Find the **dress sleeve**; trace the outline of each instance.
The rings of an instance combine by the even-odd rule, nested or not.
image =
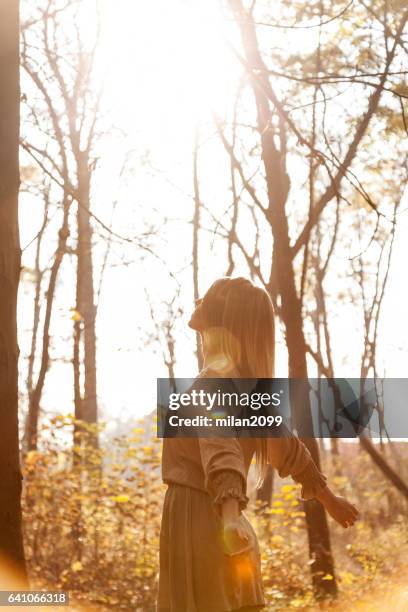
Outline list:
[[[246,472],[244,462],[244,458],[241,446],[236,438],[198,438],[202,464],[205,477],[205,485],[208,492],[212,498],[215,504],[222,504],[225,499],[230,498],[235,498],[238,500],[240,509],[244,509],[248,503],[248,498],[246,495]]]
[[[268,461],[273,467],[277,469],[279,475],[283,478],[290,475],[294,481],[302,484],[301,494],[302,500],[309,500],[315,498],[327,485],[327,478],[318,468],[313,460],[309,451],[303,442],[287,429],[284,437],[270,438],[268,441]]]

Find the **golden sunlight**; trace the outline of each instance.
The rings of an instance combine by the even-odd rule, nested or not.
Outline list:
[[[325,0],[0,0],[0,603],[63,603],[52,594],[69,593],[72,612],[120,610],[277,610],[387,611],[408,609],[407,577],[408,422],[406,415],[408,344],[406,263],[408,259],[408,112],[407,61],[408,11],[401,0]],[[6,591],[29,590],[30,600]]]
[[[123,124],[135,122],[136,114],[148,129],[170,117],[178,129],[191,129],[191,124],[208,120],[213,109],[222,110],[232,101],[241,70],[226,43],[228,23],[221,12],[220,3],[213,0],[190,3],[182,0],[146,2],[134,2],[130,0],[123,0],[117,3],[107,2],[103,14],[103,36],[100,48],[102,59],[101,66],[105,81],[105,91],[110,109],[116,108]]]

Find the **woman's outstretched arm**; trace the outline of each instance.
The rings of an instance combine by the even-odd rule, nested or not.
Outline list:
[[[281,477],[291,476],[297,482],[302,484],[302,496],[304,500],[316,499],[320,501],[330,515],[345,528],[353,525],[359,515],[357,508],[343,497],[335,495],[328,485],[326,476],[319,470],[305,444],[287,429],[286,436],[268,439],[268,461],[278,472]]]

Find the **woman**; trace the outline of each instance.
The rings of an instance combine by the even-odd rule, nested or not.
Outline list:
[[[353,525],[358,515],[357,509],[344,498],[336,496],[326,484],[326,478],[317,468],[304,444],[288,431],[284,438],[168,438],[163,441],[162,478],[168,485],[164,503],[160,541],[160,564],[158,612],[251,612],[265,607],[261,578],[259,549],[255,533],[242,511],[247,506],[246,485],[249,467],[254,456],[262,477],[268,463],[283,477],[291,475],[294,481],[302,483],[302,499],[318,499],[335,520],[345,527]],[[198,304],[188,325],[201,334],[205,366],[199,377],[216,378],[269,378],[274,376],[274,316],[272,304],[267,292],[243,278],[223,278],[216,281]]]

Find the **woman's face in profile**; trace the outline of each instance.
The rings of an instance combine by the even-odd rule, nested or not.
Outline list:
[[[214,282],[208,290],[204,296],[204,298],[200,298],[195,301],[195,309],[192,315],[188,324],[190,328],[196,331],[202,332],[207,324],[203,315],[203,310],[202,306],[203,302],[203,299],[206,299],[206,308],[208,308],[209,301],[211,304],[215,296],[217,298],[218,286],[221,283],[223,283],[223,278]]]
[[[189,323],[188,322],[189,327],[198,332],[202,331],[203,327],[202,307],[201,307],[203,299],[201,298],[195,301],[196,306],[191,316]]]

